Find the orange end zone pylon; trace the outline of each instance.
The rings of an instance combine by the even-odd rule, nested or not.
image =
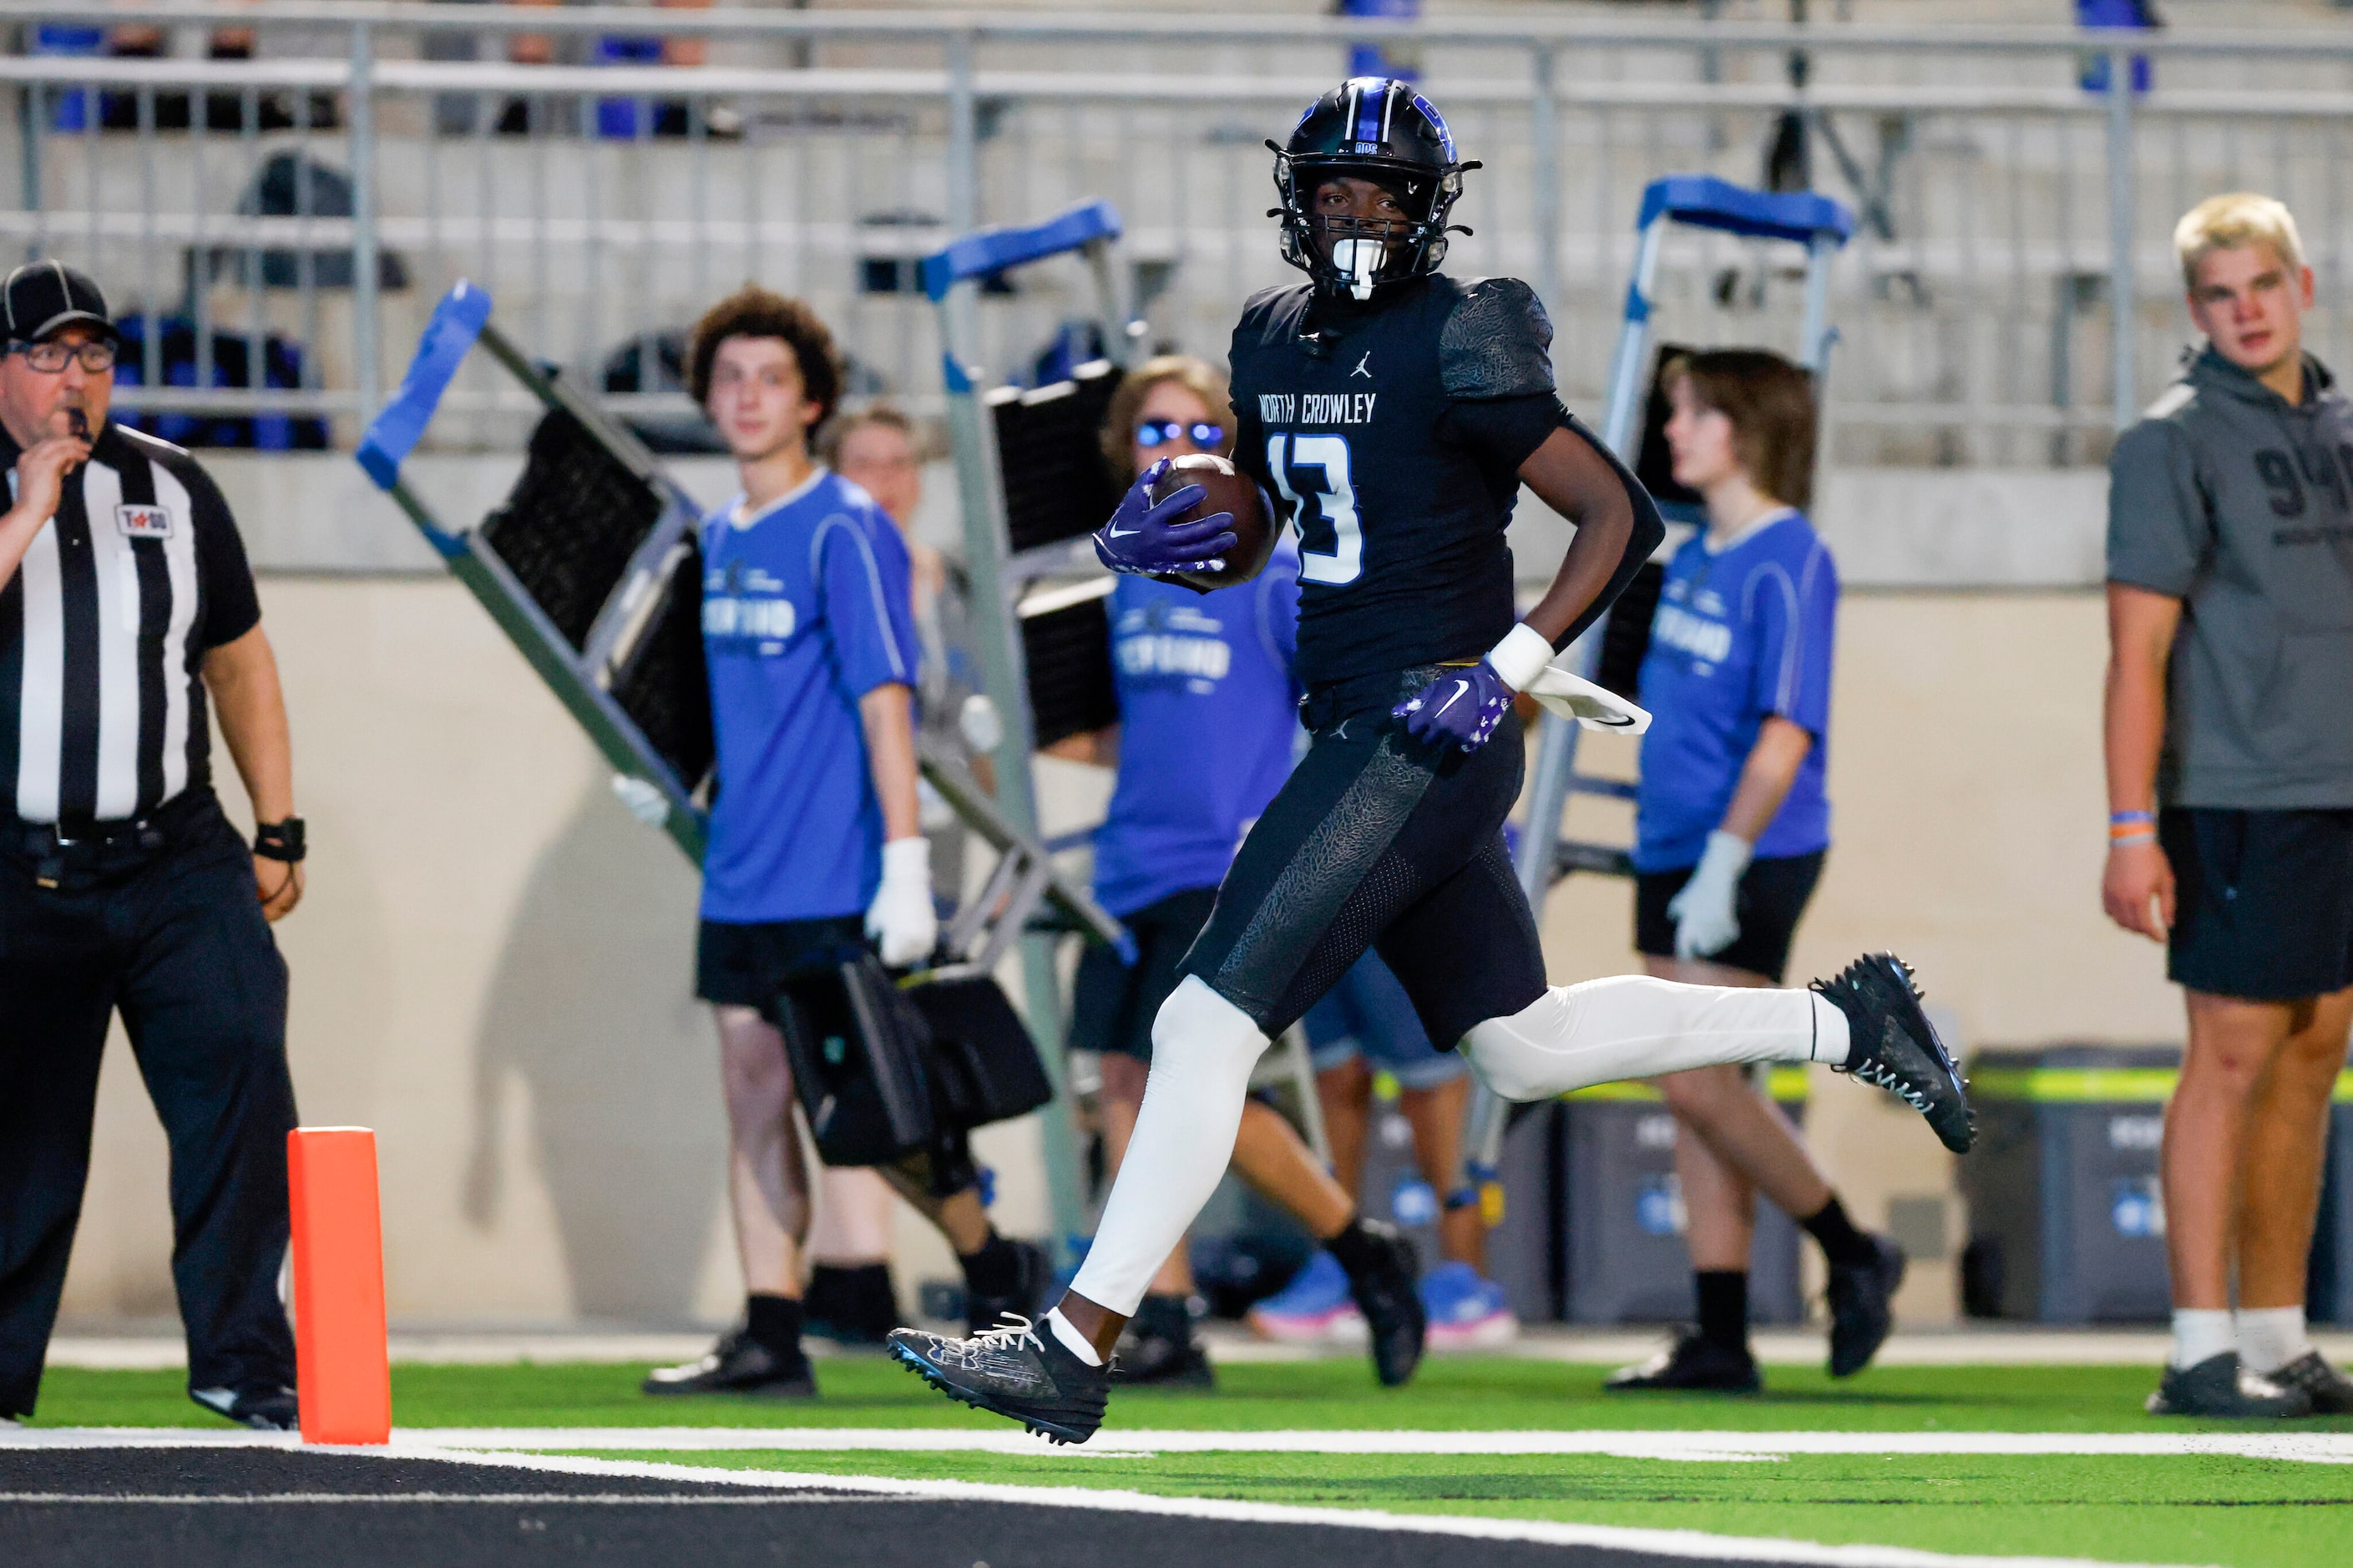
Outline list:
[[[375,1136],[365,1128],[296,1128],[289,1136],[293,1289],[301,1430],[306,1443],[381,1445],[390,1439],[391,1410],[382,1241]]]

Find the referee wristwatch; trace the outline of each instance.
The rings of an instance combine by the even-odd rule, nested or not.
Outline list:
[[[257,857],[280,861],[290,865],[301,862],[306,858],[305,821],[298,816],[290,816],[280,823],[257,825],[252,851]]]

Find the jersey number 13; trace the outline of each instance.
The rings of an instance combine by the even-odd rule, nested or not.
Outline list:
[[[1345,437],[1335,435],[1275,435],[1269,437],[1267,454],[1270,472],[1301,538],[1301,576],[1308,582],[1334,585],[1354,583],[1362,572],[1363,538],[1352,480],[1350,450]]]

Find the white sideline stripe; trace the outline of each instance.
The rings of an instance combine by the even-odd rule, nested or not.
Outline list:
[[[554,1473],[691,1479],[740,1485],[853,1490],[902,1499],[1006,1503],[1254,1523],[1321,1526],[1605,1549],[1717,1563],[1729,1559],[1829,1568],[2147,1568],[2154,1565],[2070,1558],[1957,1555],[1892,1547],[1826,1544],[1770,1538],[1744,1538],[1695,1531],[1486,1519],[1160,1496],[1118,1489],[895,1479],[778,1472],[756,1474],[721,1468],[458,1450],[399,1444],[357,1451],[386,1457],[501,1465]]]
[[[1670,1430],[1453,1431],[1353,1430],[1228,1431],[1108,1429],[1096,1440],[1108,1447],[1051,1446],[1016,1429],[635,1426],[511,1428],[395,1428],[394,1445],[454,1452],[567,1451],[981,1453],[1080,1459],[1173,1453],[1251,1453],[1428,1456],[1597,1456],[1669,1460],[1769,1459],[1793,1456],[2228,1457],[2317,1464],[2353,1465],[2353,1433],[2144,1432],[2140,1433],[1895,1432]],[[36,1427],[0,1431],[0,1448],[301,1447],[298,1435],[238,1429]],[[322,1447],[319,1452],[381,1452],[377,1449]]]

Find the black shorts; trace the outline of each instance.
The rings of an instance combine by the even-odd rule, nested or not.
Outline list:
[[[1729,946],[1704,961],[1760,975],[1777,984],[1782,982],[1796,929],[1820,878],[1826,852],[1817,851],[1807,855],[1754,859],[1741,877],[1735,900],[1740,933]],[[1689,881],[1697,867],[1638,874],[1634,941],[1639,951],[1647,956],[1675,957],[1676,923],[1668,911],[1669,903]]]
[[[1311,695],[1302,710],[1314,739],[1308,752],[1250,831],[1219,889],[1209,924],[1183,963],[1182,973],[1198,975],[1272,1036],[1290,1026],[1370,948],[1376,948],[1404,986],[1435,1048],[1448,1051],[1476,1023],[1524,1010],[1546,990],[1536,926],[1511,867],[1501,827],[1521,788],[1524,750],[1518,726],[1505,723],[1476,752],[1418,742],[1388,716],[1396,701],[1420,689],[1440,671],[1430,667],[1344,683]]]
[[[2327,994],[2353,984],[2353,809],[2244,810],[2174,807],[2159,813],[2158,836],[2177,878],[2177,912],[2168,944],[2168,977],[2186,987],[2207,994],[2253,1000],[2291,1001]]]
[[[1122,918],[1137,948],[1137,961],[1131,966],[1111,947],[1090,943],[1080,959],[1074,984],[1071,1045],[1073,1049],[1127,1055],[1148,1063],[1152,1056],[1152,1027],[1158,1010],[1180,980],[1182,961],[1208,920],[1218,892],[1215,887],[1179,891]]]
[[[751,924],[702,921],[698,928],[696,996],[713,1005],[750,1006],[770,1016],[789,975],[832,952],[865,946],[861,915]]]

